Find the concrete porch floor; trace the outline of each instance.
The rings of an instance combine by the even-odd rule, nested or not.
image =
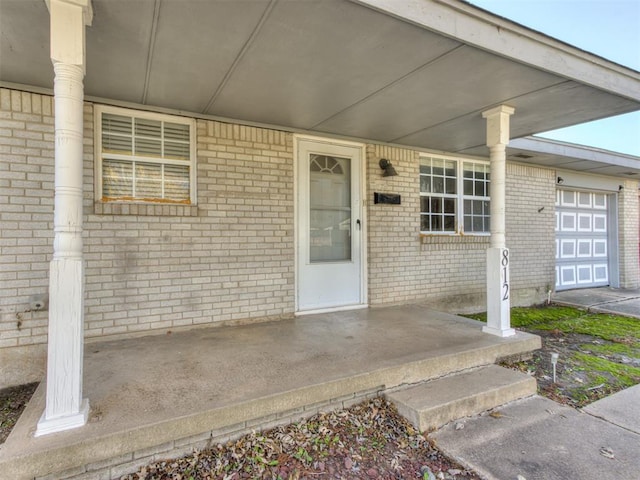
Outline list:
[[[133,466],[141,451],[153,451],[159,445],[179,446],[178,439],[204,439],[222,433],[268,423],[287,423],[287,415],[304,416],[311,406],[353,398],[362,393],[382,391],[494,362],[499,358],[531,351],[540,347],[540,338],[520,331],[513,337],[503,339],[482,333],[479,322],[431,310],[422,304],[358,310],[299,317],[291,320],[245,326],[212,328],[86,345],[84,369],[84,392],[91,405],[90,421],[85,427],[37,438],[32,436],[44,407],[44,384],[40,386],[6,443],[0,447],[0,478],[32,478],[63,471],[82,473],[118,457]]]

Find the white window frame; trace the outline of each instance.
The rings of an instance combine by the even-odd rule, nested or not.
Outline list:
[[[103,159],[102,148],[102,119],[103,113],[125,116],[131,118],[140,118],[186,125],[189,127],[189,186],[190,194],[189,205],[197,205],[197,179],[196,172],[197,168],[196,155],[196,123],[194,119],[184,117],[103,105],[95,105],[94,110],[94,131],[95,195],[96,201],[103,203],[144,204],[154,204],[183,205],[183,202],[174,202],[158,199],[158,202],[135,199],[130,200],[126,199],[104,200],[103,193],[102,163]],[[176,164],[185,165],[184,161],[173,161],[169,159],[151,159],[141,156],[121,154],[115,154],[110,157],[124,160],[139,161],[147,163],[168,164]]]
[[[464,195],[464,164],[467,163],[484,165],[488,167],[491,162],[481,160],[425,153],[421,153],[419,161],[421,166],[423,160],[434,159],[449,161],[454,161],[456,164],[456,194],[446,194],[422,192],[420,184],[420,176],[424,174],[419,173],[419,190],[420,198],[435,196],[442,198],[456,198],[455,227],[454,231],[436,231],[422,230],[422,204],[420,200],[419,213],[419,226],[421,235],[436,236],[436,235],[449,236],[458,236],[462,235],[473,236],[490,236],[490,231],[482,232],[465,232],[464,227],[464,200],[476,200],[491,201],[488,190],[486,196]],[[489,188],[490,180],[486,182],[487,191]]]

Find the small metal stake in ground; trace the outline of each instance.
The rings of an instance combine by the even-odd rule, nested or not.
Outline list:
[[[551,353],[551,360],[553,371],[553,383],[556,383],[556,367],[559,356],[559,354],[557,353]]]

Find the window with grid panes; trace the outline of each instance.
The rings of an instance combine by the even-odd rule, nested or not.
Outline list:
[[[421,157],[420,168],[420,192],[421,202],[420,229],[422,233],[441,234],[487,234],[490,228],[489,169],[488,163],[441,157],[426,157]]]
[[[192,145],[194,125],[192,120],[177,117],[105,107],[96,107],[98,128],[97,147],[99,164],[97,169],[99,176],[98,188],[101,201],[122,201],[171,203],[188,204],[195,203],[194,192],[195,177]]]
[[[481,163],[463,161],[463,180],[463,228],[465,233],[488,233],[490,230],[490,209],[489,186],[489,165]]]

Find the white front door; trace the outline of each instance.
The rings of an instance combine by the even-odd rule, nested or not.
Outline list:
[[[358,144],[332,142],[328,140],[299,138],[297,144],[297,308],[299,312],[360,306],[364,304],[363,273],[363,251],[362,240],[364,236],[362,212],[361,177],[363,150]]]

